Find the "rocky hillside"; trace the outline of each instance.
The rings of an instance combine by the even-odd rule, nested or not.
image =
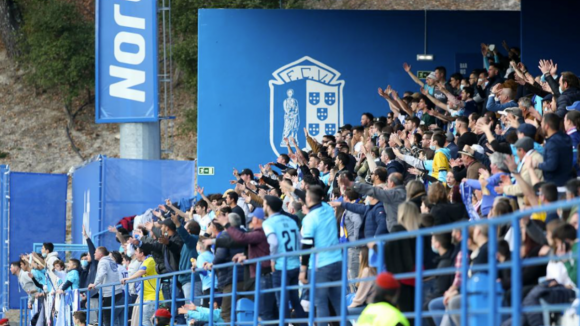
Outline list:
[[[73,151],[65,130],[67,119],[61,104],[50,94],[43,94],[26,84],[23,79],[24,72],[11,60],[7,58],[4,50],[0,48],[0,153],[0,164],[10,164],[12,171],[55,173],[65,173],[72,167],[83,162],[80,157]],[[94,104],[90,104],[80,111],[75,120],[75,128],[72,132],[72,138],[82,154],[86,159],[98,154],[114,157],[119,157],[119,126],[114,124],[94,124]],[[173,139],[178,151],[163,157],[172,159],[190,159],[196,157],[195,139],[190,135],[182,135]],[[175,93],[175,103],[176,112],[179,118],[186,107],[192,107],[193,97],[178,87]]]

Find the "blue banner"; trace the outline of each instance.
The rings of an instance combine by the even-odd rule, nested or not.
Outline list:
[[[100,219],[101,221],[101,177],[102,173],[101,168],[102,161],[98,159],[74,171],[72,178],[72,185],[73,205],[72,212],[73,216],[72,229],[72,237],[73,243],[80,244],[78,243],[87,244],[82,235],[82,227],[84,225],[88,234],[90,235],[98,233],[101,229]]]
[[[4,317],[4,310],[8,308],[8,280],[10,273],[9,269],[8,248],[8,199],[9,195],[8,178],[9,174],[8,173],[9,167],[6,165],[0,165],[0,317]]]
[[[9,184],[10,188],[10,204],[9,257],[11,262],[18,261],[21,253],[31,253],[33,243],[42,243],[46,242],[59,243],[65,243],[66,237],[66,206],[68,179],[66,174],[44,174],[11,172]],[[10,309],[19,309],[19,298],[26,295],[19,288],[18,281],[15,276],[10,275],[9,281],[10,301]],[[64,259],[63,253],[59,256]]]
[[[157,36],[156,1],[97,0],[96,9],[96,123],[154,122],[158,120]]]

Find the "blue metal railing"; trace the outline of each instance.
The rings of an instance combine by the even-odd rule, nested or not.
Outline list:
[[[285,315],[285,306],[280,307],[280,320],[260,321],[261,324],[307,323],[312,326],[315,322],[339,322],[342,326],[346,325],[347,320],[353,319],[358,316],[347,316],[346,297],[348,284],[371,280],[374,278],[348,280],[345,273],[348,262],[346,258],[348,248],[361,246],[371,242],[377,243],[379,266],[383,266],[383,245],[391,241],[414,238],[416,242],[416,267],[414,272],[396,274],[397,279],[415,278],[417,280],[415,288],[415,306],[414,311],[403,312],[407,318],[418,320],[428,317],[450,314],[462,316],[460,326],[468,325],[468,316],[487,316],[487,320],[493,325],[497,315],[511,315],[513,325],[521,325],[522,312],[563,311],[571,306],[568,304],[522,307],[521,278],[521,267],[544,264],[551,260],[557,259],[570,258],[569,254],[562,257],[542,257],[527,259],[520,259],[521,240],[519,219],[535,212],[548,212],[563,208],[580,205],[580,198],[569,201],[563,201],[523,211],[518,211],[502,217],[472,221],[468,221],[405,232],[393,233],[370,239],[366,239],[325,248],[315,248],[246,260],[243,265],[256,264],[256,288],[252,291],[236,291],[234,286],[233,293],[217,294],[213,286],[209,295],[197,297],[210,300],[209,325],[257,325],[260,298],[258,294],[292,290],[298,289],[309,290],[310,306],[308,318],[291,318]],[[460,310],[452,311],[436,311],[426,312],[422,310],[423,289],[421,280],[427,276],[455,274],[456,268],[423,270],[424,236],[452,231],[454,229],[462,229],[461,253],[462,251],[461,282],[462,293]],[[286,286],[283,282],[281,287],[273,289],[260,289],[261,269],[261,262],[279,258],[285,258],[306,254],[312,254],[311,260],[315,263],[317,253],[341,250],[342,256],[342,277],[340,281],[323,283],[315,283],[317,268],[312,268],[309,272],[309,283],[305,285]],[[171,273],[143,278],[131,281],[141,283],[141,298],[139,303],[129,304],[126,294],[122,305],[113,302],[113,309],[104,307],[100,301],[98,309],[87,305],[87,312],[98,311],[98,321],[101,325],[103,310],[125,309],[125,316],[128,307],[140,307],[140,323],[143,319],[143,299],[144,281],[155,279],[158,291],[154,302],[156,310],[160,303],[170,303],[172,316],[171,326],[175,325],[176,304],[194,299],[195,280],[191,271],[180,271]],[[480,224],[488,224],[489,259],[487,264],[469,266],[467,259],[468,228]],[[339,316],[319,318],[314,315],[316,289],[340,286],[342,296]],[[467,292],[468,270],[473,273],[489,272],[488,301],[487,307],[468,307]],[[499,264],[496,260],[497,248],[497,225],[511,224],[514,237],[513,255],[511,261]],[[496,277],[498,269],[511,269],[512,283],[511,307],[497,308],[496,287]],[[255,314],[252,322],[236,322],[235,305],[237,296],[255,295],[254,310]],[[213,319],[213,307],[215,299],[232,296],[232,314],[230,323],[215,323]],[[177,275],[191,274],[191,297],[186,299],[176,299],[176,287]],[[161,278],[172,280],[172,298],[159,301]],[[210,274],[215,281],[215,270],[233,267],[233,285],[236,281],[238,264],[229,263],[214,266]],[[116,287],[123,286],[127,294],[128,284],[115,283],[98,286],[97,290],[101,293],[103,288],[111,287],[114,291]],[[281,278],[285,279],[287,270],[283,269]],[[128,325],[127,318],[124,318],[124,326]],[[86,289],[81,290],[86,293]]]
[[[9,275],[9,244],[8,242],[9,236],[9,177],[10,173],[9,166],[5,165],[0,165],[0,183],[1,187],[0,190],[0,316],[3,316],[5,311],[8,309],[9,295],[8,281]]]

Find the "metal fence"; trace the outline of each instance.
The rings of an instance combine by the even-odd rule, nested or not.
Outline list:
[[[423,270],[424,238],[433,234],[449,232],[456,228],[462,231],[461,250],[462,254],[461,275],[461,309],[456,311],[423,311],[423,282],[417,281],[415,288],[415,311],[403,313],[407,318],[418,320],[423,318],[451,314],[460,315],[461,324],[456,326],[467,326],[469,316],[486,317],[490,325],[497,324],[496,320],[498,315],[510,315],[514,326],[522,325],[522,313],[529,312],[563,311],[570,308],[570,304],[549,305],[522,307],[522,267],[544,264],[554,259],[571,259],[571,254],[559,257],[545,257],[522,259],[519,254],[521,248],[520,219],[535,212],[548,212],[580,205],[580,198],[569,201],[563,201],[524,211],[518,211],[502,217],[472,221],[468,221],[405,232],[387,234],[376,238],[347,243],[325,248],[315,248],[246,260],[244,265],[256,264],[255,291],[235,291],[225,294],[219,294],[212,288],[209,295],[198,297],[210,300],[209,325],[248,325],[271,324],[305,323],[312,325],[317,322],[340,322],[341,326],[347,325],[347,321],[355,319],[359,316],[347,316],[347,297],[349,284],[373,280],[373,278],[348,280],[347,275],[347,249],[353,247],[359,247],[371,242],[377,243],[379,266],[384,266],[384,243],[392,241],[411,238],[416,240],[416,271],[397,275],[397,279],[414,278],[419,281],[428,276],[448,275],[456,273],[455,267],[441,269]],[[284,257],[284,267],[288,257],[310,253],[312,261],[316,262],[316,255],[322,252],[340,250],[342,254],[342,278],[339,282],[315,283],[317,269],[313,268],[308,271],[309,284],[285,287],[286,269],[282,269],[282,286],[274,289],[260,289],[261,269],[261,262]],[[269,321],[259,321],[260,293],[281,292],[282,302],[286,302],[286,291],[296,289],[309,290],[310,307],[307,318],[293,319],[285,315],[285,306],[280,307],[280,319]],[[172,278],[172,300],[159,301],[159,291],[156,292],[155,309],[162,303],[171,303],[171,326],[175,325],[175,318],[177,311],[177,304],[194,300],[194,290],[190,298],[177,299],[177,275],[191,274],[192,290],[196,281],[191,271],[181,271],[138,279],[130,282],[141,282],[141,301],[134,304],[129,304],[128,288],[129,282],[124,285],[119,283],[103,285],[96,287],[101,294],[104,287],[111,287],[114,294],[117,287],[124,287],[125,294],[123,302],[112,302],[111,323],[113,321],[115,309],[124,309],[124,326],[128,325],[128,307],[135,306],[140,308],[139,325],[143,319],[143,282],[147,280],[156,280],[158,291],[162,278]],[[487,224],[489,228],[488,239],[488,264],[469,266],[467,255],[468,251],[468,228],[480,224]],[[315,295],[317,288],[340,287],[342,296],[340,310],[338,316],[321,318],[315,317]],[[487,303],[473,308],[468,305],[467,287],[469,269],[474,274],[487,273]],[[512,226],[514,245],[511,261],[499,264],[496,259],[497,247],[497,227],[507,224]],[[512,287],[511,306],[499,308],[496,293],[498,271],[502,269],[511,269]],[[232,296],[231,323],[215,323],[213,316],[214,299]],[[236,299],[245,295],[254,295],[254,315],[252,321],[241,322],[236,320]],[[237,283],[237,270],[242,265],[233,263],[213,266],[211,277],[215,280],[215,270],[233,267],[233,284]],[[103,308],[102,301],[97,308],[87,305],[87,311],[98,311],[98,324],[102,326],[103,310],[111,308]],[[25,325],[21,317],[21,326]]]

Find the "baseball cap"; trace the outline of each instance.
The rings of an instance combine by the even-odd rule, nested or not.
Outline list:
[[[518,132],[522,133],[527,137],[534,138],[536,134],[537,130],[537,128],[531,124],[526,123],[522,123],[518,128]]]
[[[427,79],[431,79],[435,80],[437,79],[435,75],[435,72],[431,72],[427,77]]]
[[[446,135],[446,140],[449,142],[453,141],[455,138],[455,137],[452,132],[447,132]]]
[[[499,114],[507,116],[507,115],[511,113],[512,114],[519,118],[523,118],[523,113],[521,109],[516,107],[510,107],[512,108],[507,108],[503,111],[498,112]]]
[[[171,319],[171,314],[168,309],[163,308],[159,308],[155,313],[154,317],[166,318]]]
[[[533,149],[534,147],[534,141],[532,138],[528,137],[524,137],[520,139],[518,139],[514,145],[516,148],[520,148],[527,152]]]
[[[571,106],[567,106],[566,109],[569,111],[573,110],[577,110],[580,111],[580,101],[578,101],[574,102]]]
[[[250,175],[252,177],[254,176],[253,171],[250,169],[246,168],[242,170],[239,174],[240,176],[245,175]]]
[[[400,288],[400,283],[394,278],[393,274],[392,274],[388,272],[383,272],[378,275],[376,279],[376,283],[378,287],[385,290],[398,289]]]
[[[0,319],[0,324],[4,324],[9,322],[9,319],[3,318],[5,319]]]
[[[481,145],[475,144],[470,146],[474,151],[480,154],[484,154],[485,150],[484,149]],[[462,151],[457,152],[460,154],[468,155],[467,156],[473,157],[473,154],[472,154],[468,152]]]
[[[247,216],[250,218],[251,218],[255,217],[261,220],[263,220],[265,219],[265,215],[263,209],[263,208],[258,207],[252,212]]]

